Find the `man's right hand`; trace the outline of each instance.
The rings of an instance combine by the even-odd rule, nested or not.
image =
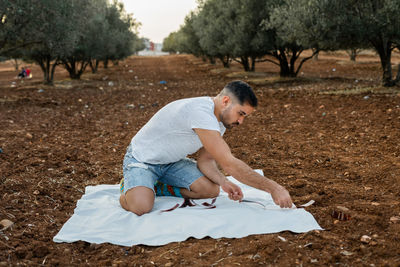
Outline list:
[[[271,195],[275,204],[280,206],[282,208],[292,208],[293,204],[292,200],[288,191],[282,186],[278,184],[277,184],[275,188],[272,190],[271,191]]]
[[[225,179],[225,180],[222,184],[221,182],[221,187],[228,195],[230,199],[235,201],[239,200],[239,201],[243,199],[243,195],[242,191],[239,186],[233,183],[227,179]]]

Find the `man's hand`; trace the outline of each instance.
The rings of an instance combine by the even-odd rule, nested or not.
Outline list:
[[[279,185],[278,185],[272,190],[271,191],[271,195],[275,204],[279,205],[282,208],[292,208],[293,204],[292,200],[288,191],[283,187]]]
[[[230,199],[235,201],[240,200],[238,201],[242,200],[243,196],[242,189],[241,191],[240,187],[233,183],[227,179],[221,184],[221,187],[228,195]]]

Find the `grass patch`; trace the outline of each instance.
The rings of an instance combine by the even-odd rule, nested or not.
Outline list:
[[[224,73],[225,72],[229,72],[230,70],[226,68],[217,68],[215,69],[211,69],[210,72],[216,74]]]
[[[266,77],[267,75],[266,73],[262,72],[249,72],[241,71],[239,72],[233,72],[226,75],[226,77],[231,78],[243,78],[248,79],[250,77]]]
[[[247,80],[248,82],[257,85],[266,85],[277,84],[292,83],[296,82],[307,83],[314,82],[318,81],[315,79],[300,77],[286,77],[274,76],[272,77],[256,78]]]
[[[321,92],[318,94],[327,95],[357,95],[370,93],[377,94],[400,94],[400,90],[397,88],[391,87],[389,88],[380,86],[378,87],[358,87],[349,89],[333,90]]]

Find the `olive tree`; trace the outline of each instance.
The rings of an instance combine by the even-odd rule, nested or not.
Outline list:
[[[335,1],[321,0],[299,0],[295,1],[285,0],[285,8],[278,7],[275,11],[275,17],[280,17],[285,21],[280,31],[282,38],[293,38],[302,46],[328,50],[361,48],[370,47],[374,48],[379,55],[383,73],[382,78],[382,82],[384,86],[394,86],[400,79],[400,73],[394,80],[392,71],[391,60],[392,51],[398,46],[400,38],[400,1],[396,0],[339,0]]]

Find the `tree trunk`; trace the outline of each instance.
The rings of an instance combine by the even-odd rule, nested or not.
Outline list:
[[[43,83],[46,84],[52,85],[53,84],[54,72],[55,68],[58,64],[57,59],[53,64],[52,66],[51,62],[51,58],[49,57],[41,57],[39,58],[35,58],[34,60],[40,67],[43,73]]]
[[[87,61],[77,61],[76,58],[72,57],[70,57],[63,61],[63,63],[66,69],[69,73],[70,78],[73,79],[79,80],[81,77],[81,76],[85,70],[88,63]],[[80,66],[78,69],[78,65],[80,64]]]
[[[291,68],[286,56],[285,51],[284,49],[279,49],[279,53],[280,54],[276,53],[277,56],[275,57],[279,60],[280,70],[280,77],[294,77],[297,75],[292,71],[291,73]]]
[[[52,82],[54,81],[54,77],[55,69],[58,64],[57,59],[56,61],[53,65],[51,69],[51,77],[50,78]]]
[[[255,57],[251,57],[251,66],[250,71],[253,72],[255,71],[255,67],[256,59]]]
[[[214,57],[209,56],[208,58],[210,62],[210,64],[215,65],[216,63],[216,61]]]
[[[318,61],[319,57],[318,59],[319,55],[319,51],[315,52],[315,49],[312,49],[313,53],[314,53],[313,60]]]
[[[400,64],[398,64],[398,69],[395,81],[396,84],[400,82]]]
[[[14,58],[14,66],[16,71],[20,70],[19,69],[19,64],[18,59]]]
[[[393,80],[392,77],[391,56],[392,49],[391,51],[390,46],[388,42],[385,46],[384,44],[375,46],[376,49],[380,57],[383,74],[382,77],[382,85],[386,87],[390,87],[395,85],[397,80]]]
[[[351,61],[355,62],[356,60],[356,58],[358,54],[358,49],[350,49],[348,52],[349,56]]]
[[[100,61],[96,59],[96,61],[95,59],[93,64],[93,60],[90,60],[89,63],[91,69],[93,74],[97,73],[99,62]]]
[[[240,63],[241,63],[245,71],[249,71],[250,70],[249,61],[248,57],[246,56],[242,56],[241,59]]]
[[[223,65],[224,68],[230,68],[230,57],[228,56],[221,56],[219,57],[218,57]]]
[[[108,61],[110,60],[107,59],[103,61],[104,67],[106,69],[108,69]]]
[[[53,82],[52,78],[50,74],[51,62],[50,58],[47,58],[46,61],[45,78],[45,83],[48,84],[53,84]]]

